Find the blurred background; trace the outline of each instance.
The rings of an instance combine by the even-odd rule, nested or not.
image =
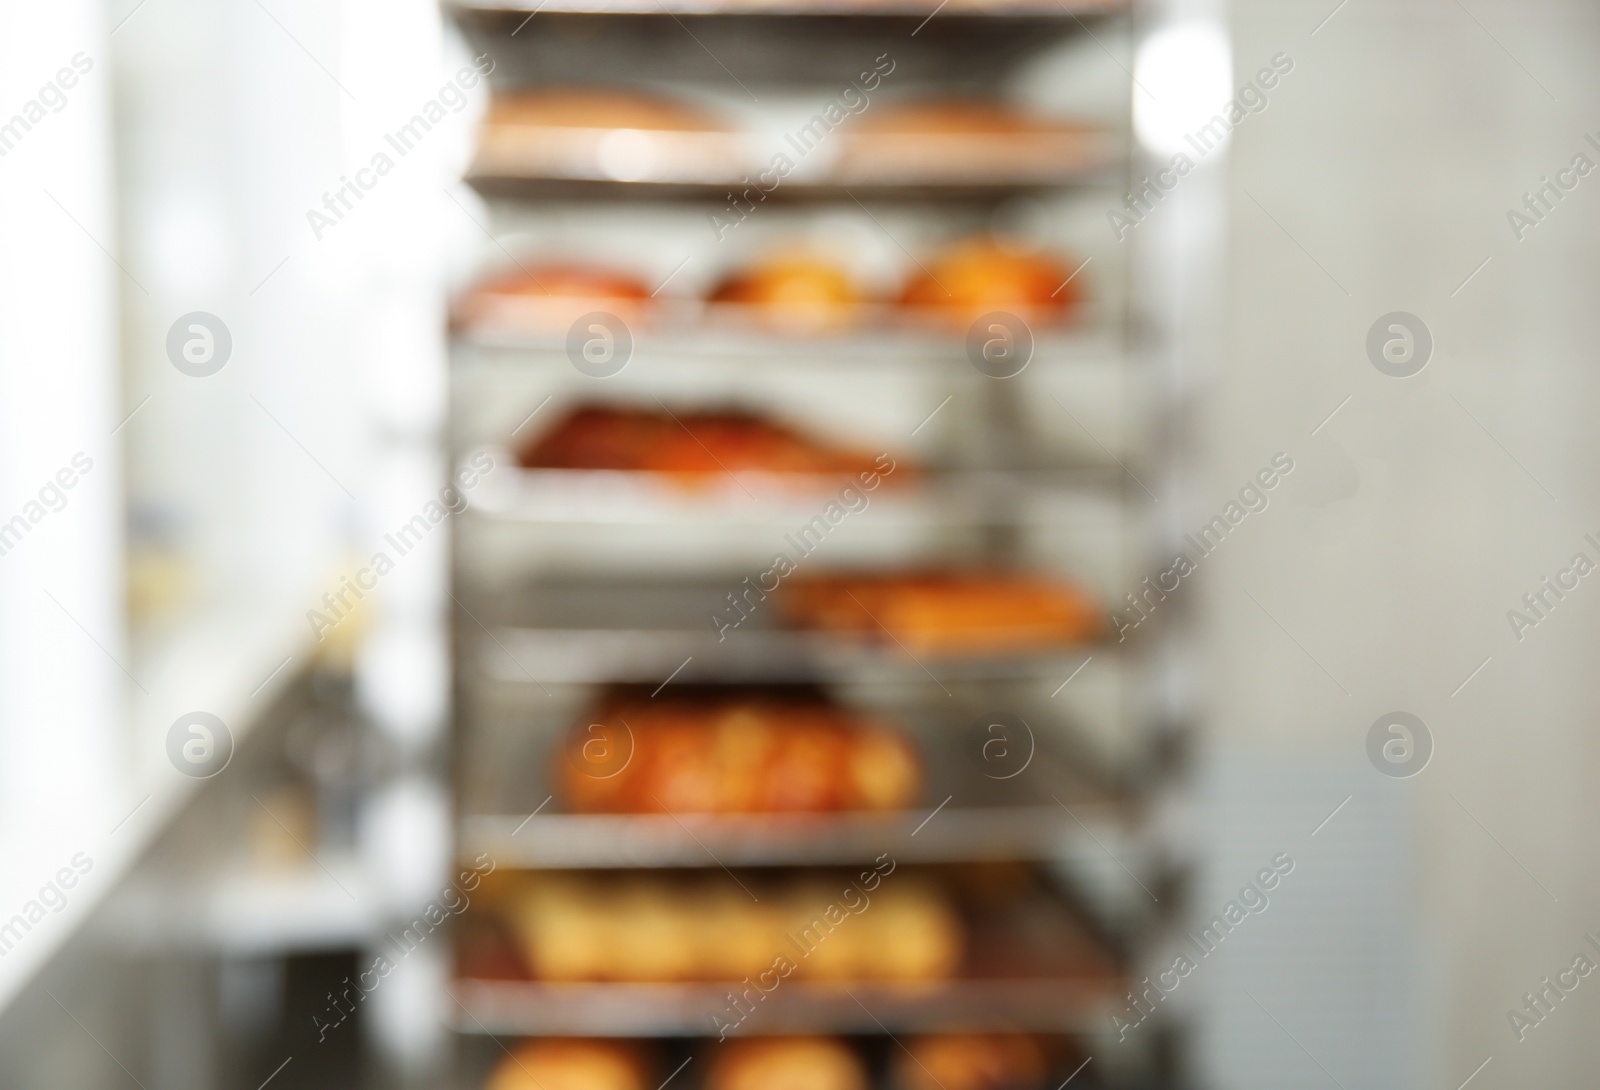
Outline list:
[[[1589,374],[1600,136],[1587,112],[1600,15],[1580,3],[1135,0],[339,0],[65,0],[0,12],[0,1084],[19,1088],[617,1090],[959,1090],[1577,1085],[1595,1069],[1600,937],[1590,712],[1600,518]]]

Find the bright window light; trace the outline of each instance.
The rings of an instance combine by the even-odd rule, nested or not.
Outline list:
[[[1204,127],[1231,97],[1231,53],[1228,39],[1219,24],[1198,21],[1177,23],[1157,31],[1144,41],[1137,54],[1134,122],[1138,139],[1152,153],[1165,157],[1194,150],[1186,138]]]

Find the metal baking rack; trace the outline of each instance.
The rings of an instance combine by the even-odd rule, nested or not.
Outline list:
[[[653,0],[446,0],[445,8],[455,13],[528,13],[535,12],[625,15],[787,16],[792,17],[829,16],[860,18],[892,16],[922,20],[928,13],[927,5],[911,0],[719,0],[668,0],[658,3]],[[956,0],[948,6],[948,14],[954,18],[1005,19],[1032,17],[1054,21],[1098,16],[1127,8],[1127,0]]]
[[[529,325],[459,326],[453,332],[454,459],[491,449],[497,462],[466,516],[456,519],[458,850],[522,870],[665,871],[843,866],[888,851],[911,865],[936,867],[1012,862],[1035,867],[1065,892],[1058,935],[1083,927],[1098,951],[1081,972],[958,977],[924,984],[794,982],[766,1013],[763,1033],[901,1034],[945,1028],[1031,1030],[1103,1044],[1138,959],[1181,878],[1154,825],[1155,746],[1134,744],[1130,766],[1108,771],[1072,740],[1094,734],[1075,699],[1096,682],[1114,693],[1096,729],[1144,739],[1140,650],[1110,641],[974,655],[911,654],[894,644],[784,629],[767,610],[723,641],[703,615],[762,558],[759,532],[812,508],[804,498],[695,493],[636,475],[520,470],[509,452],[541,425],[510,434],[548,395],[571,401],[613,398],[683,371],[697,373],[696,396],[744,398],[762,375],[825,366],[927,379],[931,392],[920,417],[972,376],[961,336],[901,321],[891,308],[864,306],[853,329],[824,335],[786,333],[686,294],[666,300],[636,332],[635,358],[624,381],[587,379],[568,364],[564,336]],[[884,40],[896,42],[908,89],[990,94],[1039,53],[1084,37],[1134,39],[1127,4],[1110,0],[1003,0],[999,3],[817,0],[478,0],[445,4],[472,43],[494,50],[501,83],[715,82],[718,93],[737,94],[703,52],[664,50],[656,43],[680,20],[741,86],[752,70],[826,93],[833,75]],[[1144,392],[1127,305],[1128,270],[1107,260],[1094,265],[1091,301],[1073,326],[1041,331],[1026,382],[978,378],[963,410],[986,416],[987,435],[1018,431],[1043,376],[1118,372],[1127,397],[1101,403],[1066,393],[1077,454],[1042,448],[937,441],[915,484],[873,494],[874,531],[883,550],[911,564],[935,557],[1079,573],[1104,592],[1134,586],[1152,536],[1141,521],[1153,463],[1136,427],[1124,427]],[[606,684],[805,683],[856,696],[871,692],[919,743],[928,775],[917,805],[887,812],[796,815],[591,814],[566,811],[552,775],[563,732]],[[492,1061],[488,1036],[705,1037],[729,986],[716,983],[563,983],[466,975],[452,984],[453,1020],[476,1072]],[[930,223],[981,224],[1018,200],[1115,206],[1126,184],[1132,125],[1126,113],[1105,129],[1107,151],[1052,180],[992,178],[983,184],[839,185],[825,177],[788,187],[782,216],[883,215],[898,205]],[[723,187],[608,178],[518,176],[501,170],[468,179],[487,204],[496,238],[554,237],[581,214],[677,217],[720,200]],[[1007,786],[971,766],[972,715],[1022,711],[1044,736],[1036,769]],[[1171,1075],[1171,1044],[1156,1027],[1096,1071],[1105,1086]],[[1094,540],[1079,551],[1056,550],[1032,523],[1056,521]],[[500,245],[484,248],[485,268],[508,268]],[[943,719],[923,709],[949,697]],[[919,528],[897,539],[896,520]]]

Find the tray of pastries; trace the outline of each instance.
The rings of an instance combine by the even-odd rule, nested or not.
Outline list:
[[[698,1083],[702,1090],[865,1090],[879,1084],[890,1090],[1046,1090],[1060,1081],[1051,1076],[1081,1066],[1080,1051],[1059,1038],[1022,1033],[954,1031],[908,1035],[883,1048],[875,1042],[825,1035],[751,1037],[720,1041],[694,1072],[683,1075],[686,1087]],[[549,1038],[527,1040],[497,1057],[484,1090],[653,1090],[686,1065],[650,1041],[597,1038]]]
[[[556,87],[526,89],[495,94],[482,124],[476,157],[471,172],[474,177],[533,177],[587,181],[601,181],[717,184],[738,178],[747,166],[742,136],[710,112],[687,103],[619,87]]]
[[[1079,320],[1087,294],[1078,263],[1032,244],[1001,236],[974,235],[915,256],[899,288],[887,292],[870,290],[852,271],[849,261],[802,246],[776,246],[719,276],[702,299],[664,293],[654,297],[641,273],[575,260],[525,260],[466,291],[454,306],[454,325],[487,335],[565,338],[580,317],[599,311],[620,318],[632,330],[747,331],[823,340],[869,331],[903,334],[964,332],[977,317],[1000,310],[1023,319],[1038,333],[1073,325]]]
[[[1035,574],[979,570],[798,575],[782,587],[776,601],[785,621],[794,628],[836,635],[851,640],[894,643],[913,652],[939,655],[982,654],[1091,641],[1102,635],[1105,617],[1093,599],[1071,584]]]
[[[482,883],[467,925],[457,974],[464,978],[614,984],[725,982],[759,974],[780,962],[784,980],[834,985],[852,982],[919,984],[1020,980],[1103,979],[1117,972],[1118,958],[1106,941],[1030,865],[1004,862],[931,867],[907,865],[882,852],[874,861],[848,869],[825,868],[721,870],[708,858],[706,867],[693,871],[615,870],[529,871],[502,869]]]
[[[1041,115],[996,99],[947,97],[883,103],[850,118],[813,116],[811,132],[820,134],[827,154],[821,169],[781,170],[762,149],[758,135],[727,122],[718,112],[678,99],[623,86],[552,85],[509,89],[494,94],[481,126],[471,176],[476,180],[537,180],[733,187],[747,198],[758,174],[776,183],[761,190],[789,197],[812,189],[831,193],[844,186],[881,186],[897,188],[1033,187],[1066,183],[1108,169],[1115,150],[1112,137],[1102,125]],[[780,147],[785,159],[794,145]]]
[[[455,991],[482,1031],[664,1035],[728,1031],[781,1034],[802,1026],[864,1032],[967,1018],[987,1027],[1008,1019],[1035,1028],[1075,1020],[1113,1000],[1124,980],[1123,956],[1032,869],[1013,862],[933,868],[904,865],[886,854],[848,871],[829,868],[723,871],[712,864],[693,872],[626,871],[501,872],[486,878],[470,913],[462,918]],[[752,1005],[731,1001],[748,988]]]
[[[1108,164],[1112,147],[1102,127],[1030,114],[995,100],[943,99],[893,103],[866,112],[841,127],[834,176],[843,185],[981,184],[998,182],[1044,184],[1060,182]]]
[[[883,721],[833,704],[809,691],[677,687],[652,696],[641,688],[613,691],[570,729],[563,745],[565,760],[552,762],[553,788],[568,811],[576,813],[812,813],[898,810],[918,798],[921,782],[919,757],[908,736]]]
[[[454,326],[487,329],[567,332],[582,316],[599,311],[612,315],[633,327],[650,322],[656,307],[649,287],[628,271],[578,262],[536,262],[517,266],[477,285],[457,302],[452,318]]]
[[[754,501],[759,497],[820,497],[848,487],[872,492],[887,484],[892,490],[919,477],[915,468],[889,454],[820,436],[765,412],[733,404],[720,407],[673,407],[659,402],[646,405],[579,402],[521,444],[510,456],[490,451],[496,463],[513,462],[518,471],[495,478],[478,498],[485,510],[514,509],[543,497],[553,502],[629,503],[642,510],[697,501]]]
[[[671,673],[674,685],[695,681],[814,681],[823,678],[915,674],[928,667],[944,678],[1034,676],[1041,668],[1053,672],[1106,644],[1107,620],[1097,600],[1072,583],[1052,575],[987,568],[954,568],[919,571],[867,570],[842,573],[795,571],[776,585],[737,581],[664,583],[619,577],[610,581],[541,581],[471,608],[494,633],[481,647],[481,666],[490,677],[525,683],[534,672],[543,680],[648,683],[655,689]]]

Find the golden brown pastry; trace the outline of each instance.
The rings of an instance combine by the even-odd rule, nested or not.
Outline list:
[[[1044,255],[1016,252],[989,238],[975,238],[956,244],[927,261],[902,292],[901,303],[912,312],[933,321],[963,328],[984,314],[995,311],[1012,313],[1025,321],[1046,324],[1060,320],[1080,303],[1083,276],[1072,277],[1073,270]]]
[[[1103,622],[1092,601],[1075,587],[1036,576],[981,572],[973,573],[898,573],[885,575],[796,577],[781,588],[779,604],[787,620],[796,626],[850,634],[873,640],[895,639],[913,651],[954,654],[995,652],[1091,639],[1099,634]]]
[[[458,326],[486,325],[524,330],[566,332],[578,317],[594,311],[605,311],[634,326],[646,320],[652,305],[648,288],[641,281],[624,273],[601,268],[569,264],[526,264],[487,282],[469,292],[457,305],[455,319]]]
[[[801,256],[785,256],[771,259],[731,277],[718,286],[710,297],[710,302],[732,304],[748,308],[746,312],[779,329],[805,333],[829,332],[845,328],[855,320],[861,296],[847,275],[834,265],[818,259]]]
[[[890,105],[881,110],[867,112],[852,124],[851,131],[880,134],[916,133],[969,135],[999,133],[1032,135],[1056,130],[1062,127],[1060,123],[1031,117],[1003,103],[952,99],[948,100],[923,100]]]
[[[721,120],[689,105],[623,89],[589,88],[555,88],[518,91],[495,96],[484,119],[474,174],[492,176],[670,182],[701,182],[731,180],[740,176],[742,158],[736,141]]]
[[[846,182],[958,184],[1038,182],[1057,181],[1073,173],[1101,164],[1108,146],[1102,131],[1089,126],[1033,116],[1001,103],[964,100],[923,100],[874,108],[851,121],[840,133],[840,155],[837,171]]]
[[[715,131],[725,128],[719,121],[702,110],[656,96],[620,88],[558,88],[517,91],[496,95],[491,104],[487,119],[490,124],[528,125],[548,128],[611,129],[621,128],[657,131]]]
[[[907,1039],[904,1050],[893,1051],[891,1080],[894,1090],[1036,1090],[1043,1083],[1048,1069],[1045,1051],[1036,1038],[1020,1034],[938,1034]]]
[[[498,293],[587,300],[610,303],[634,302],[648,298],[650,292],[641,281],[626,274],[601,268],[567,264],[523,266],[486,285],[486,290]]]
[[[848,793],[862,809],[883,810],[900,808],[910,803],[917,795],[920,787],[920,767],[908,740],[898,733],[881,729],[860,732],[853,740],[847,757],[849,784]]]
[[[684,482],[705,483],[726,473],[753,473],[855,476],[878,473],[880,461],[867,452],[843,448],[810,439],[784,424],[748,411],[638,409],[593,405],[577,407],[525,445],[518,454],[522,466],[533,468],[612,470],[662,473]],[[889,480],[897,481],[910,475],[904,466]]]
[[[782,939],[788,923],[777,900],[770,895],[755,903],[733,883],[724,881],[690,894],[702,957],[699,979],[736,981],[755,976],[771,967],[777,954],[787,949]]]
[[[815,981],[853,981],[871,976],[865,953],[874,936],[869,917],[875,905],[859,897],[854,910],[842,903],[839,889],[820,877],[802,881],[785,895],[782,908],[787,923],[784,932],[788,939],[787,953],[796,958],[797,977]]]
[[[524,1042],[498,1064],[485,1085],[485,1090],[650,1090],[645,1073],[645,1062],[637,1045],[597,1040],[544,1039]]]
[[[881,980],[920,981],[943,979],[955,974],[963,955],[963,930],[959,918],[939,890],[925,881],[909,876],[881,886],[861,920],[870,922],[871,931],[864,976]]]
[[[540,875],[525,884],[506,906],[507,920],[534,977],[545,981],[578,981],[604,979],[610,976],[617,921],[608,915],[605,904],[593,885],[574,876]]]
[[[674,695],[617,694],[573,727],[556,772],[558,792],[575,812],[711,813],[816,812],[899,809],[911,804],[921,788],[920,766],[910,742],[903,735],[868,718],[805,695],[686,689]],[[615,743],[632,746],[626,767],[616,768],[613,760],[587,761],[585,752],[609,756]]]
[[[946,891],[922,875],[896,873],[879,865],[880,880],[861,887],[844,874],[814,874],[804,880],[778,883],[746,876],[743,889],[723,875],[523,874],[518,888],[492,906],[532,979],[548,982],[658,982],[754,980],[786,957],[790,963],[778,976],[817,981],[868,981],[927,982],[948,979],[962,967],[966,946],[966,930]],[[505,967],[493,966],[495,977],[515,976]]]
[[[618,980],[679,981],[696,979],[701,973],[703,951],[696,942],[700,924],[690,916],[693,904],[652,879],[633,879],[624,882],[609,898],[615,925],[609,970],[612,978]]]
[[[837,1039],[816,1037],[748,1039],[728,1041],[716,1049],[705,1080],[706,1090],[867,1090],[867,1076],[862,1062],[853,1050]]]

